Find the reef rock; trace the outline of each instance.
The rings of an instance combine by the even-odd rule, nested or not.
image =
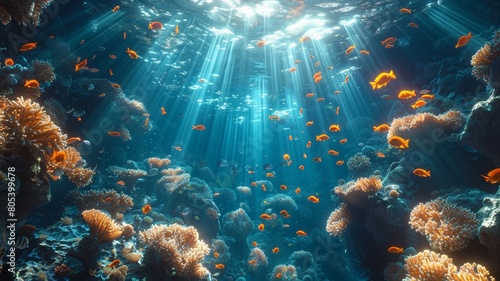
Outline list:
[[[500,166],[500,148],[498,145],[498,140],[500,137],[500,98],[498,90],[494,92],[487,100],[478,102],[473,108],[467,119],[467,122],[461,136],[461,141],[466,144],[478,150],[491,160],[498,166]]]
[[[483,201],[483,207],[478,213],[478,217],[482,218],[482,221],[478,231],[478,234],[480,243],[488,249],[489,257],[491,264],[500,264],[500,190],[492,197],[486,197]]]

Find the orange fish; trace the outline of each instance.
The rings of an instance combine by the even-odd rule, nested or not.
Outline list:
[[[120,85],[116,83],[112,83],[111,86],[114,88],[121,88],[121,86]]]
[[[178,146],[173,146],[174,149],[178,151],[182,151],[182,147]]]
[[[400,11],[402,13],[406,13],[411,14],[412,11],[410,9],[406,8],[401,8]]]
[[[215,269],[224,269],[225,265],[224,267],[224,264],[223,264],[217,263],[219,264],[215,264]]]
[[[340,125],[338,124],[333,124],[329,126],[329,131],[334,132],[339,132],[340,130]]]
[[[290,134],[288,138],[291,142],[293,139],[292,134],[291,136]]]
[[[108,134],[110,136],[117,137],[121,136],[121,133],[117,131],[109,131]]]
[[[309,36],[304,36],[300,38],[299,41],[301,43],[306,42],[311,40],[311,37]]]
[[[339,160],[336,162],[336,166],[337,165],[339,166],[344,165],[344,160]]]
[[[301,170],[304,170],[304,166],[302,165],[301,164],[298,168]]]
[[[466,45],[473,36],[472,35],[470,31],[467,35],[463,36],[460,37],[456,45],[455,44],[455,48],[464,47],[462,46]]]
[[[268,119],[274,121],[279,121],[280,119],[281,118],[277,115],[268,115]]]
[[[11,66],[15,64],[13,59],[11,58],[6,58],[4,62],[5,66]]]
[[[389,131],[390,127],[389,125],[384,123],[385,124],[382,124],[378,126],[373,126],[373,131],[376,132],[385,132]]]
[[[313,79],[315,79],[322,76],[322,75],[321,71],[316,72],[313,76]]]
[[[318,97],[316,101],[318,102],[321,102],[325,100],[325,98],[320,97],[319,99]]]
[[[266,173],[266,177],[272,178],[276,177],[275,176],[274,172],[268,172],[270,173]]]
[[[116,259],[112,261],[108,266],[108,267],[113,268],[117,266],[119,263],[120,265],[120,260]]]
[[[344,84],[347,84],[349,80],[349,75],[346,75],[345,77]]]
[[[340,153],[334,150],[328,150],[328,153],[329,155],[338,156],[339,154]]]
[[[285,218],[289,218],[292,216],[285,210],[281,210],[280,213],[281,216]]]
[[[68,138],[66,141],[66,142],[68,145],[72,144],[76,142],[80,142],[81,140],[81,138],[77,137],[71,137],[72,138]]]
[[[390,81],[396,79],[396,75],[394,73],[391,69],[389,73],[383,72],[378,75],[374,80],[373,82],[370,82],[370,85],[372,85],[372,89],[375,90],[375,89],[379,89],[386,86]]]
[[[266,191],[266,187],[263,183],[261,186],[262,191],[265,192]]]
[[[283,273],[279,272],[274,276],[278,279],[282,278],[282,274]]]
[[[322,80],[322,76],[317,76],[319,77],[314,78],[314,82],[317,83],[318,83]]]
[[[387,44],[383,47],[388,48],[393,48],[394,46],[394,44]]]
[[[354,44],[350,46],[346,49],[345,54],[347,55],[351,53],[356,47],[356,45]]]
[[[419,26],[419,25],[413,22],[409,22],[411,23],[408,23],[408,27],[409,26],[413,28],[418,28]]]
[[[257,247],[258,245],[256,241],[252,241],[251,245],[252,243],[252,246]]]
[[[377,152],[376,155],[380,158],[385,158],[385,154],[384,154],[381,152]]]
[[[265,214],[261,214],[260,217],[262,219],[267,220],[271,220],[273,217],[271,215],[267,214],[263,213]]]
[[[316,136],[316,141],[321,141],[319,142],[326,141],[329,139],[329,136],[325,134],[321,134]]]
[[[307,148],[310,148],[311,146],[311,141],[308,141],[308,143],[306,145]]]
[[[430,177],[431,175],[430,170],[426,170],[421,168],[416,168],[413,172],[413,174],[421,177]]]
[[[307,236],[307,233],[306,232],[302,230],[298,230],[296,233],[296,235],[301,236]]]
[[[426,99],[434,99],[434,94],[424,94],[419,98]]]
[[[175,27],[175,33],[178,34],[179,34],[179,28],[177,24]]]
[[[409,99],[416,96],[415,90],[403,90],[398,94],[398,98],[401,99]]]
[[[308,121],[306,124],[306,126],[310,126],[314,124],[314,122],[312,121]]]
[[[255,187],[257,184],[255,181],[253,182],[251,182],[251,186]]]
[[[297,187],[295,190],[295,191],[296,194],[300,194],[300,190],[301,192],[300,187]]]
[[[286,154],[283,155],[283,159],[286,161],[288,161],[290,158],[289,154],[284,153]]]
[[[192,126],[192,130],[197,130],[201,131],[206,129],[205,126],[200,124],[201,125],[194,125]]]
[[[392,44],[398,40],[394,37],[388,37],[388,38],[382,41],[381,40],[381,45],[390,44]]]
[[[108,56],[112,59],[116,59],[117,57],[115,55],[111,54]]]
[[[125,186],[125,182],[121,180],[120,180],[116,182],[118,183],[117,184],[121,186]]]
[[[340,115],[339,114],[340,107],[338,105],[336,108],[336,115]]]
[[[409,139],[406,139],[406,140],[398,136],[392,136],[388,141],[388,143],[392,146],[396,148],[404,149],[409,148]]]
[[[142,209],[142,213],[145,215],[151,212],[152,210],[152,208],[150,204],[147,204],[143,206]]]
[[[280,189],[283,190],[287,190],[287,186],[285,185],[280,185]]]
[[[103,203],[108,203],[112,201],[112,198],[110,197],[108,197],[102,200]]]
[[[145,120],[144,124],[143,125],[144,128],[147,128],[149,123],[149,118],[148,116]]]
[[[139,56],[138,55],[135,51],[130,49],[131,48],[127,48],[126,52],[129,56],[130,58],[134,59],[138,59]]]
[[[259,47],[263,47],[266,43],[266,41],[264,40],[259,40],[256,45]]]
[[[272,253],[278,253],[279,252],[279,248],[277,247],[276,247],[272,249]]]
[[[496,168],[491,171],[485,176],[486,175],[480,175],[486,180],[484,181],[488,182],[492,184],[495,184],[500,182],[500,168]]]
[[[315,203],[319,203],[319,198],[313,195],[312,195],[308,197],[308,200],[311,202]]]
[[[155,30],[163,29],[163,27],[162,23],[157,21],[152,21],[154,22],[150,22],[148,26],[148,29]]]
[[[22,46],[21,46],[19,50],[22,51],[28,51],[36,48],[37,42],[33,42],[35,43],[29,43],[25,44]]]
[[[114,75],[113,71],[111,70],[113,69],[109,69],[109,75],[112,76]]]
[[[425,106],[423,105],[426,105],[426,102],[423,100],[418,100],[410,106],[415,109]]]
[[[121,8],[118,6],[119,5],[115,6],[112,10],[113,13],[119,10]]]
[[[215,251],[213,255],[214,255],[214,258],[219,258],[219,253]]]
[[[296,67],[293,67],[291,68],[287,71],[291,72],[291,73],[296,71],[297,70]]]
[[[299,111],[299,115],[302,115],[303,111],[303,108],[300,108]]]
[[[29,88],[39,88],[39,82],[36,80],[26,80],[26,83],[25,81],[24,87]]]
[[[264,223],[263,225],[262,223],[258,225],[258,229],[261,231],[264,231],[265,228]]]
[[[308,97],[312,97],[316,94],[312,93],[308,93],[307,95],[306,93],[306,97],[310,98]]]
[[[370,53],[370,52],[366,50],[362,50],[358,53],[365,55],[369,55]]]
[[[248,264],[252,266],[256,266],[257,262],[257,260],[255,259],[251,259],[253,260],[249,260],[248,263]]]
[[[341,139],[339,142],[339,144],[343,144],[347,142],[347,138],[343,138],[345,139]]]
[[[404,249],[399,247],[392,246],[388,248],[388,252],[393,253],[404,253]]]
[[[312,160],[314,162],[322,162],[322,158],[320,157],[313,157]]]
[[[166,115],[167,113],[164,107],[161,107],[161,113],[162,115]]]

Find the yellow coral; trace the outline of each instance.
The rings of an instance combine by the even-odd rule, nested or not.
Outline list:
[[[492,40],[488,42],[486,42],[484,46],[476,52],[476,54],[472,56],[471,65],[473,66],[472,73],[477,79],[483,79],[486,83],[490,83],[489,79],[490,73],[490,66],[493,61],[500,57],[500,36],[498,36],[500,30],[495,33],[495,34]]]
[[[349,204],[353,205],[357,207],[363,208],[369,195],[373,195],[376,192],[382,188],[381,178],[374,176],[367,178],[360,178],[353,182],[349,182],[341,186],[335,187],[334,191],[343,201]]]
[[[407,271],[407,278],[404,280],[417,281],[423,280],[432,281],[443,281],[448,272],[448,267],[453,264],[452,259],[445,255],[442,255],[428,250],[426,250],[415,255],[407,257],[405,260],[405,268]]]
[[[419,128],[425,126],[426,129],[439,128],[443,129],[446,132],[451,132],[456,130],[462,126],[464,119],[460,112],[455,110],[451,110],[447,112],[439,115],[435,115],[430,113],[420,113],[409,115],[394,119],[391,124],[387,136],[388,141],[391,137],[396,136],[407,138],[411,137],[409,134],[414,130]]]
[[[121,226],[116,223],[106,214],[100,211],[95,209],[91,209],[82,212],[82,216],[89,226],[91,234],[96,236],[98,240],[98,243],[106,241],[111,241],[121,236],[122,234],[122,230]]]
[[[449,203],[442,199],[437,199],[424,204],[420,203],[411,211],[409,225],[418,232],[425,235],[432,248],[447,251],[456,251],[465,248],[467,244],[474,236],[478,225],[478,221],[474,213],[464,208],[458,207],[456,205]]]

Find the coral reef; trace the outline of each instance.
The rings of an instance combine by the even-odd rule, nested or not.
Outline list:
[[[122,230],[121,226],[117,224],[106,214],[98,210],[92,209],[90,210],[82,211],[82,216],[89,226],[90,230],[90,234],[97,237],[97,243],[105,242],[114,240],[122,235]]]
[[[127,275],[128,269],[129,268],[125,265],[123,265],[119,267],[112,270],[107,280],[110,281],[125,281]]]
[[[365,208],[366,202],[368,196],[372,195],[382,188],[381,178],[374,176],[367,178],[360,178],[353,182],[352,181],[340,186],[338,186],[333,190],[342,200],[348,204],[355,206],[359,208]]]
[[[222,219],[222,231],[227,235],[237,240],[238,241],[242,241],[250,234],[253,229],[253,225],[251,219],[243,209],[240,208],[236,210],[225,214]]]
[[[347,162],[347,166],[349,170],[355,179],[356,178],[362,176],[366,176],[366,175],[369,171],[371,165],[371,161],[370,158],[360,153],[358,153],[353,156],[349,158]]]
[[[0,19],[5,26],[12,20],[10,19],[15,19],[21,23],[25,25],[31,23],[36,26],[38,25],[43,8],[48,7],[53,0],[4,0],[0,5]]]
[[[479,227],[478,232],[479,240],[482,245],[488,249],[489,257],[491,264],[500,264],[500,191],[496,191],[498,192],[493,196],[484,198],[483,202],[483,206],[478,213],[478,216],[482,218],[482,221]],[[500,269],[497,269],[497,273],[500,273]]]
[[[331,235],[335,236],[339,236],[342,234],[349,224],[350,214],[350,212],[346,204],[342,203],[338,208],[331,213],[327,221],[326,230]]]
[[[193,227],[185,227],[178,224],[167,225],[156,225],[145,231],[140,232],[140,241],[148,246],[147,247],[144,258],[144,263],[150,274],[158,280],[169,280],[174,276],[176,276],[175,280],[186,280],[199,279],[209,275],[208,270],[200,263],[203,259],[210,251],[208,245],[199,239],[197,230]],[[163,275],[163,279],[157,279]]]
[[[111,166],[107,168],[107,171],[114,175],[114,176],[118,177],[118,179],[123,181],[128,188],[133,188],[137,182],[139,178],[141,178],[147,176],[147,172],[143,170],[137,169],[129,169],[116,166]]]
[[[268,265],[268,261],[267,257],[263,251],[260,248],[254,247],[249,254],[248,261],[249,266],[252,270],[257,271],[261,271],[266,269]]]
[[[277,212],[281,210],[286,210],[291,211],[299,209],[295,201],[290,196],[283,194],[276,194],[267,198],[261,202],[260,206],[262,210],[268,209],[270,208]]]
[[[110,217],[114,217],[119,213],[125,213],[128,209],[132,208],[134,204],[131,197],[123,193],[124,192],[119,193],[114,190],[91,190],[85,191],[73,190],[67,195],[74,200],[74,202],[80,211],[83,211],[91,209],[97,209],[106,211],[112,216]]]
[[[471,65],[473,66],[472,73],[478,80],[481,79],[489,84],[494,81],[490,81],[491,77],[491,67],[492,63],[500,57],[500,29],[496,31],[492,40],[488,42],[472,56]],[[496,83],[500,82],[500,81],[495,81]]]
[[[464,208],[458,207],[442,199],[437,199],[424,204],[421,203],[414,207],[410,214],[410,224],[413,229],[426,236],[432,248],[444,251],[457,251],[466,247],[468,242],[474,237],[477,230],[478,222],[474,213]]]
[[[161,169],[166,168],[171,162],[172,161],[168,158],[164,158],[153,157],[149,158],[147,160],[150,168],[154,168]]]

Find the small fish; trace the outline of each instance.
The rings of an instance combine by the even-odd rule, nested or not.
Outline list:
[[[345,54],[347,55],[351,53],[356,47],[356,45],[354,44],[350,46],[346,49]]]
[[[273,219],[273,216],[272,216],[268,214],[264,213],[265,214],[261,214],[260,217],[261,219],[265,220],[269,220]]]
[[[303,112],[303,108],[300,108],[299,111],[299,115],[301,115],[302,117]]]
[[[121,186],[125,186],[125,182],[121,180],[120,180],[116,182],[118,183],[117,184]]]
[[[495,184],[500,182],[500,168],[498,168],[491,170],[486,176],[484,175],[480,175],[486,180],[484,181],[488,182],[492,184]]]
[[[338,124],[333,124],[329,126],[329,131],[334,132],[339,132],[340,130],[340,125]]]
[[[288,138],[291,142],[293,139],[292,134],[291,136],[290,134]]]
[[[172,146],[175,150],[180,151],[178,152],[182,151],[182,147],[178,146]]]
[[[422,99],[434,99],[435,95],[433,94],[423,94],[423,95],[419,97]]]
[[[106,197],[108,198],[102,199],[103,204],[104,203],[108,203],[112,201],[112,198],[110,197]]]
[[[112,76],[114,75],[113,71],[111,70],[113,69],[109,69],[109,75]]]
[[[306,126],[310,126],[314,124],[314,122],[312,121],[308,121],[306,124]]]
[[[6,58],[4,61],[5,66],[11,66],[15,64],[13,59],[11,58]]]
[[[393,246],[392,246],[388,248],[388,252],[393,253],[404,253],[404,249],[399,247]]]
[[[268,172],[270,173],[266,173],[266,177],[270,178],[274,178],[275,176],[274,172]]]
[[[465,46],[473,36],[472,35],[470,31],[467,35],[463,36],[461,36],[458,40],[457,45],[456,43],[455,48],[457,48]]]
[[[113,268],[117,266],[119,263],[120,265],[120,260],[116,259],[112,261],[108,266],[108,267]]]
[[[115,6],[112,10],[113,13],[119,10],[120,8],[120,6],[116,5],[118,6]]]
[[[36,48],[37,46],[37,42],[33,42],[35,43],[28,43],[21,46],[19,50],[22,51],[28,51]]]
[[[179,34],[179,28],[177,24],[175,27],[175,33],[178,34]]]
[[[338,105],[336,108],[336,115],[340,115],[339,114],[340,107]]]
[[[409,99],[416,96],[415,90],[401,90],[398,95],[398,98],[401,99]]]
[[[138,55],[136,51],[132,50],[129,48],[127,48],[126,52],[129,56],[130,58],[134,59],[138,59],[139,56]]]
[[[347,84],[349,80],[349,75],[346,75],[345,77],[344,84]]]
[[[161,107],[161,113],[162,115],[166,115],[167,113],[164,107]]]
[[[330,155],[337,156],[339,155],[339,152],[334,150],[328,150],[328,154]]]
[[[373,126],[373,131],[376,132],[385,132],[389,131],[390,127],[389,125],[384,123],[385,124],[382,124],[378,126]]]
[[[78,142],[82,141],[81,138],[77,137],[70,137],[72,138],[68,138],[66,141],[67,145],[68,145]]]
[[[363,55],[368,55],[371,53],[369,51],[365,50],[360,50],[360,52],[359,53]]]
[[[301,236],[307,236],[307,233],[306,232],[302,230],[298,230],[296,233],[296,235]]]
[[[325,134],[321,134],[316,136],[316,141],[321,141],[319,142],[326,141],[329,139],[329,136]]]
[[[421,168],[416,168],[413,172],[413,174],[421,177],[430,177],[431,175],[430,170],[426,170]]]
[[[414,28],[419,28],[419,25],[413,22],[411,22],[407,24],[409,25],[407,26]]]
[[[320,157],[313,157],[312,160],[314,162],[322,162],[322,158]]]
[[[114,88],[118,88],[118,89],[122,87],[120,85],[116,83],[112,83],[111,86]]]
[[[285,210],[281,210],[280,213],[280,215],[284,218],[289,218],[292,216]]]
[[[301,187],[297,187],[295,190],[296,195],[297,194],[300,194],[301,189],[299,188]]]
[[[347,143],[347,138],[343,138],[345,139],[341,139],[339,142],[339,144],[343,144]]]
[[[258,245],[256,241],[252,241],[252,243],[251,243],[253,247],[257,247]]]
[[[318,97],[316,101],[318,102],[321,102],[325,100],[325,98],[320,97],[319,99]]]
[[[388,38],[382,41],[381,40],[381,45],[392,44],[397,41],[397,38],[393,37],[388,37]]]
[[[264,40],[260,40],[256,43],[257,47],[263,47],[266,43],[266,41]]]
[[[276,247],[272,249],[272,253],[278,253],[279,252],[279,248],[277,247]]]
[[[286,161],[288,161],[290,158],[289,154],[284,153],[286,154],[283,155],[283,159]]]
[[[308,141],[308,143],[306,145],[307,148],[310,148],[311,146],[311,141]]]
[[[219,254],[216,250],[213,255],[214,255],[214,258],[219,258]]]
[[[218,263],[220,264],[215,264],[215,269],[224,269],[225,265],[224,267],[224,264],[222,264]]]
[[[110,136],[117,137],[121,136],[121,133],[117,131],[109,131],[108,134]]]
[[[293,67],[288,70],[290,73],[297,71],[296,70],[298,69],[295,67]]]
[[[201,125],[194,125],[192,126],[192,130],[197,130],[201,131],[206,129],[205,126],[200,124]]]
[[[283,273],[279,272],[274,276],[278,279],[282,278],[282,274]]]
[[[423,100],[418,100],[410,106],[415,109],[425,106],[423,105],[426,105],[426,102]]]
[[[311,202],[315,203],[319,203],[319,198],[313,195],[312,195],[308,197],[308,200]]]
[[[401,13],[405,13],[410,14],[412,13],[411,9],[405,8],[401,8],[400,11]]]
[[[319,61],[314,64],[316,66],[314,67],[319,67],[320,66],[320,62]]]
[[[398,136],[392,136],[388,141],[388,143],[392,146],[396,148],[403,149],[409,148],[409,139],[406,139],[406,140]]]
[[[145,215],[151,212],[152,210],[152,208],[150,204],[147,204],[143,206],[142,209],[142,213]]]
[[[123,39],[126,39],[127,35],[127,33],[125,31],[123,34]]]
[[[301,170],[304,170],[305,166],[304,168],[304,165],[300,165],[298,168]]]
[[[369,82],[372,86],[373,90],[378,89],[379,89],[386,86],[390,81],[396,79],[396,75],[394,73],[391,69],[389,73],[385,72],[380,73],[374,80],[373,82]]]
[[[39,83],[38,81],[33,79],[34,80],[26,80],[26,83],[25,81],[24,87],[29,88],[39,88]]]
[[[108,56],[112,59],[116,59],[117,57],[115,55],[111,54]]]
[[[148,24],[148,29],[155,30],[163,29],[163,27],[162,23],[157,21],[153,21]]]
[[[336,163],[337,166],[341,166],[344,165],[344,160],[338,160]]]
[[[263,225],[262,223],[258,225],[258,229],[261,231],[264,231],[265,228],[264,223]]]
[[[381,152],[378,152],[376,153],[377,157],[381,158],[385,158],[385,154]]]
[[[279,121],[280,119],[281,118],[277,115],[268,115],[268,119],[274,121]]]

